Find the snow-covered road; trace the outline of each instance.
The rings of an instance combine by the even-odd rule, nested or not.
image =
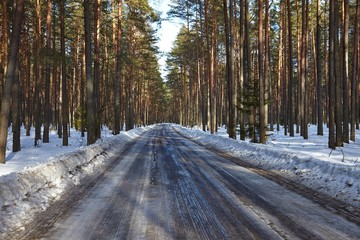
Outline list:
[[[97,175],[83,186],[78,187],[79,192],[69,193],[66,199],[60,201],[39,216],[27,229],[23,239],[234,239],[360,239],[360,220],[349,213],[337,214],[343,212],[335,205],[327,205],[326,199],[321,200],[321,196],[308,198],[312,194],[303,190],[292,191],[297,185],[247,165],[240,160],[223,153],[214,151],[209,147],[202,146],[182,136],[170,125],[159,125],[144,134],[125,149],[117,158],[110,162],[104,175]]]

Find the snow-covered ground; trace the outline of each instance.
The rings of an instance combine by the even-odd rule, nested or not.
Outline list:
[[[14,153],[12,151],[12,143],[13,139],[12,137],[11,128],[9,128],[8,137],[6,156],[6,164],[0,166],[0,176],[8,174],[12,172],[19,172],[24,169],[29,167],[50,161],[57,156],[61,155],[61,154],[73,151],[77,148],[82,147],[87,145],[86,132],[84,138],[81,137],[81,132],[71,129],[70,132],[69,142],[69,146],[63,147],[62,144],[62,138],[58,137],[57,131],[54,130],[50,131],[49,138],[49,143],[42,143],[42,141],[38,141],[38,145],[36,148],[34,145],[34,129],[32,129],[30,136],[26,136],[24,127],[21,130],[21,151]],[[106,138],[112,136],[111,132],[107,127],[103,127],[102,132],[102,138]]]
[[[26,223],[32,220],[36,213],[43,211],[62,196],[68,189],[79,184],[81,179],[104,170],[105,163],[125,149],[127,143],[139,136],[144,132],[152,128],[153,126],[148,127],[138,128],[127,132],[123,132],[116,136],[110,136],[110,132],[105,128],[103,132],[103,138],[96,143],[90,146],[82,146],[86,143],[81,138],[79,133],[72,131],[68,147],[61,147],[62,140],[53,132],[50,139],[50,143],[45,144],[41,144],[37,147],[33,147],[33,136],[26,137],[24,135],[21,140],[22,147],[22,151],[14,154],[8,151],[6,157],[7,163],[0,166],[0,209],[0,239],[6,238],[7,234],[22,229]],[[11,149],[11,136],[9,139],[9,149]]]
[[[248,162],[263,169],[270,170],[329,196],[336,198],[353,206],[360,207],[360,131],[356,131],[356,141],[332,151],[328,147],[328,135],[327,128],[324,128],[324,136],[317,136],[316,126],[309,126],[309,139],[305,140],[297,134],[295,137],[284,136],[283,131],[279,132],[269,132],[268,144],[264,145],[251,143],[248,141],[237,141],[227,138],[226,130],[221,127],[215,136],[195,128],[191,129],[176,126],[182,133],[199,142],[227,152]]]
[[[119,153],[125,148],[126,144],[154,126],[134,129],[128,132],[122,132],[117,136],[112,136],[110,131],[104,127],[102,140],[91,146],[86,146],[86,138],[82,139],[79,132],[71,131],[70,143],[68,147],[62,147],[62,140],[58,138],[55,132],[51,133],[50,143],[46,144],[41,143],[38,147],[33,147],[33,136],[21,138],[22,151],[17,153],[7,152],[7,163],[0,166],[0,239],[6,231],[22,228],[24,223],[31,220],[35,213],[42,211],[59,198],[66,190],[75,185],[79,184],[80,179],[102,169],[105,165],[106,160]],[[267,145],[254,144],[247,141],[236,141],[228,138],[225,129],[221,128],[215,136],[196,129],[185,128],[178,125],[173,125],[177,130],[203,144],[211,145],[215,148],[220,149],[262,168],[270,170],[357,207],[360,207],[360,158],[360,131],[357,131],[357,141],[346,145],[333,151],[327,148],[327,133],[323,136],[316,136],[316,126],[309,127],[309,140],[304,140],[299,136],[292,138],[283,135],[283,132],[271,132]],[[11,150],[11,133],[8,146]]]

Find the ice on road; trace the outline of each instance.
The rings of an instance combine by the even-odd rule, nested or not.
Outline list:
[[[131,144],[108,165],[106,172],[81,188],[78,194],[74,194],[57,206],[56,215],[52,207],[33,223],[33,228],[24,235],[24,239],[147,239],[360,239],[359,218],[348,219],[338,214],[338,209],[324,206],[324,202],[308,198],[306,193],[291,190],[295,187],[267,176],[259,171],[224,153],[219,153],[206,146],[202,146],[183,136],[169,125],[163,124],[151,129]]]

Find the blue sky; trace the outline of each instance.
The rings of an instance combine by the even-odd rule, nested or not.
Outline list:
[[[158,43],[159,50],[164,53],[169,53],[173,45],[173,43],[179,31],[180,25],[175,18],[174,20],[168,21],[162,21],[161,27],[158,31],[159,42]],[[152,7],[156,10],[162,12],[161,18],[165,18],[167,17],[167,13],[170,8],[169,9],[170,0],[150,0],[149,2],[151,6]],[[162,71],[163,78],[166,74],[164,69],[165,67],[166,56],[164,54],[159,60],[160,67]]]

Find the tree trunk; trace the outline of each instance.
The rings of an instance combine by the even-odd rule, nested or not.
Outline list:
[[[35,30],[34,53],[34,66],[33,64],[34,78],[35,89],[34,98],[35,112],[34,116],[35,124],[35,134],[34,145],[37,146],[38,144],[38,140],[41,140],[41,124],[42,126],[41,117],[41,106],[40,95],[42,83],[42,70],[41,72],[42,67],[40,63],[40,52],[42,47],[41,38],[41,5],[40,0],[36,0],[36,21]]]
[[[25,68],[26,70],[25,71],[26,85],[25,83],[26,101],[25,120],[26,136],[30,136],[31,122],[31,104],[32,106],[31,101],[32,100],[31,93],[30,85],[31,79],[30,80],[31,74],[30,75],[31,71],[30,69],[31,67],[30,61],[31,63],[30,57],[31,59],[30,52],[30,48],[27,42],[26,44],[27,48],[25,52],[26,52]]]
[[[44,121],[43,142],[45,143],[49,143],[49,132],[51,115],[50,94],[51,69],[50,64],[50,60],[52,56],[51,51],[51,14],[52,0],[47,0],[47,8],[46,29],[46,53],[47,57],[46,61],[45,78],[45,102]]]
[[[300,105],[302,100],[301,97],[302,96],[301,91],[301,58],[302,54],[301,47],[301,27],[300,18],[301,16],[299,4],[299,0],[296,0],[297,24],[297,28],[296,26],[297,31],[296,36],[297,34],[297,58],[298,62],[297,67],[297,86],[296,99],[297,103],[295,109],[296,133],[300,133],[300,129],[302,114]]]
[[[85,55],[85,42],[83,42],[82,49],[81,66],[81,70],[80,97],[80,108],[81,114],[80,112],[81,122],[81,136],[82,138],[85,137],[85,95],[85,84],[86,68],[85,64],[86,60]]]
[[[61,37],[61,47],[62,75],[61,79],[62,85],[62,120],[63,138],[62,145],[64,146],[68,146],[68,135],[69,113],[69,108],[67,92],[67,76],[66,62],[65,45],[65,1],[60,1],[60,5]]]
[[[12,127],[13,137],[13,147],[12,152],[17,152],[21,150],[21,142],[20,137],[21,133],[20,129],[21,125],[20,120],[20,105],[21,101],[20,97],[19,68],[19,61],[17,56],[17,58],[16,67],[14,80],[13,89],[13,102],[12,111],[13,123]]]
[[[342,75],[343,85],[342,83],[343,91],[343,110],[342,114],[343,118],[343,126],[342,141],[346,143],[349,143],[349,99],[348,92],[349,70],[349,61],[348,63],[349,48],[348,44],[349,40],[349,0],[343,0],[342,3],[343,3],[342,20],[343,24],[342,45],[343,49],[342,50],[342,58],[343,64]]]
[[[304,139],[308,139],[307,122],[307,67],[307,41],[308,43],[307,37],[307,33],[308,29],[307,28],[308,4],[308,0],[302,0],[302,19],[301,50],[301,101],[300,105],[301,117],[301,135],[302,135]]]
[[[322,74],[322,65],[321,44],[321,0],[317,0],[317,10],[316,31],[316,57],[315,55],[316,61],[316,67],[317,89],[317,108],[318,112],[317,119],[317,134],[319,135],[323,135],[323,106],[322,79],[323,81]]]
[[[1,102],[0,121],[0,163],[4,164],[5,162],[6,147],[8,131],[9,117],[11,105],[12,89],[15,79],[16,64],[17,62],[19,46],[21,30],[21,26],[23,17],[24,4],[24,0],[16,0],[16,6],[14,14],[15,18],[11,35],[10,44],[8,63],[7,66],[8,66],[5,79],[5,83],[3,98]]]
[[[87,90],[86,94],[87,114],[87,144],[89,145],[95,143],[96,139],[95,124],[96,124],[95,120],[94,103],[94,81],[92,69],[92,55],[91,50],[92,46],[91,39],[91,11],[90,6],[91,0],[84,0],[84,15],[85,37],[85,50],[86,72],[86,86]]]
[[[283,54],[284,50],[283,41],[283,34],[284,24],[283,17],[281,17],[284,8],[282,3],[280,7],[279,27],[280,27],[279,32],[279,36],[278,57],[278,76],[277,83],[276,100],[277,126],[277,131],[280,131],[280,127],[281,111],[282,108],[281,103],[282,103],[281,98],[282,94],[281,94],[283,74],[284,63],[283,62]]]
[[[207,61],[208,73],[208,126],[212,134],[216,132],[216,97],[215,80],[216,76],[215,71],[215,64],[216,32],[216,14],[214,14],[214,6],[211,12],[212,17],[211,20],[208,16],[210,12],[209,7],[208,1],[204,1],[205,11],[206,38],[207,51],[207,57],[208,63]],[[211,30],[208,29],[211,27]]]
[[[328,82],[329,76],[328,78],[329,70],[329,48],[325,49],[324,48],[323,54],[324,52],[324,58],[323,62],[324,68],[323,74],[324,74],[323,80],[324,79],[325,94],[324,98],[325,97],[323,112],[325,117],[325,121],[324,119],[323,122],[326,122],[328,128],[329,119],[328,121],[328,107],[329,105],[328,100],[329,100],[328,93],[329,95],[328,86]],[[323,31],[323,38],[322,42],[324,46],[328,46],[329,40],[329,36],[328,31]],[[327,7],[328,1],[326,1],[324,6],[324,10],[325,9],[329,8]]]
[[[245,23],[244,27],[245,33],[245,65],[244,69],[245,81],[245,86],[249,86],[252,84],[253,80],[252,61],[251,56],[251,52],[250,31],[250,20],[251,22],[249,11],[249,2],[248,0],[244,0],[245,4],[245,13],[244,11]],[[250,106],[249,109],[248,121],[249,121],[248,127],[249,129],[249,136],[252,141],[256,141],[255,130],[255,111],[254,106]]]
[[[294,100],[293,94],[294,90],[293,89],[293,53],[292,36],[292,32],[291,11],[291,4],[290,0],[287,0],[287,4],[288,14],[287,13],[288,19],[288,49],[289,47],[288,54],[288,69],[289,73],[288,92],[288,103],[287,101],[288,109],[289,129],[289,133],[291,137],[294,137],[294,121],[293,98]]]
[[[205,55],[204,53],[205,51],[203,43],[201,46],[201,52],[202,50],[201,57],[201,63],[199,67],[200,69],[200,85],[201,105],[201,120],[202,130],[206,132],[206,106],[205,95],[206,91],[205,74]],[[202,38],[203,36],[203,31],[204,33],[203,26],[203,18],[202,14],[203,12],[203,8],[202,1],[198,0],[199,9],[200,15],[200,31]]]
[[[270,49],[270,5],[269,0],[265,0],[265,8],[266,6],[265,13],[265,50],[264,55],[265,59],[264,64],[264,82],[265,94],[265,114],[264,118],[265,122],[265,131],[269,130],[268,129],[268,125],[271,115],[269,111],[269,106],[271,91],[271,71],[269,71],[270,61],[271,52]]]
[[[243,102],[243,90],[245,79],[245,69],[244,71],[245,65],[244,57],[245,39],[245,26],[246,22],[245,15],[245,2],[241,0],[240,7],[240,27],[239,32],[240,32],[239,53],[239,85],[238,92],[239,96],[238,99],[238,103],[241,109],[243,109],[242,100]],[[245,111],[241,111],[243,112],[240,112],[240,139],[245,141],[246,137],[245,118],[246,114]]]
[[[207,0],[204,0],[205,25],[206,50],[207,69],[208,89],[207,96],[208,102],[207,106],[208,106],[207,116],[208,122],[207,124],[209,129],[212,134],[214,133],[214,129],[212,128],[214,119],[213,118],[213,111],[212,113],[214,101],[213,103],[214,96],[212,96],[213,92],[213,80],[214,82],[213,75],[213,51],[210,32],[209,27],[210,29],[209,10],[209,4]]]
[[[71,103],[71,126],[75,125],[75,127],[78,131],[80,129],[78,123],[77,119],[75,119],[77,113],[74,111],[78,111],[79,108],[81,104],[80,102],[81,100],[80,96],[81,86],[80,87],[82,79],[79,79],[79,37],[78,30],[76,29],[74,34],[73,47],[74,54],[73,55],[74,66],[73,75],[72,91],[73,92],[68,95],[72,98]],[[75,113],[75,117],[74,119],[74,115]]]
[[[354,28],[353,58],[352,67],[352,72],[351,95],[351,128],[350,139],[351,141],[355,141],[355,128],[357,116],[356,103],[358,99],[358,88],[357,90],[358,82],[358,62],[359,34],[359,28],[360,6],[360,1],[358,0],[356,2],[356,12]]]
[[[3,92],[4,86],[3,78],[4,79],[5,79],[5,75],[7,71],[7,65],[9,49],[8,48],[9,32],[9,28],[7,8],[7,1],[2,1],[2,23],[1,40],[2,40],[0,48],[0,54],[3,52],[3,55],[0,55],[0,100],[1,101],[4,94]],[[1,110],[1,105],[0,108]]]
[[[335,58],[335,38],[337,37],[335,34],[335,16],[336,18],[335,9],[336,11],[335,4],[336,0],[330,0],[329,26],[329,62],[328,87],[329,95],[328,93],[329,100],[328,98],[329,104],[328,108],[329,120],[329,135],[328,144],[329,148],[334,149],[336,148],[335,133],[335,118],[334,114],[335,108],[335,79],[336,75],[335,66],[336,59]]]
[[[287,89],[288,83],[287,75],[288,71],[286,66],[287,60],[288,62],[287,56],[288,54],[286,48],[287,44],[287,40],[286,21],[286,15],[285,13],[289,14],[286,10],[286,2],[283,2],[282,6],[284,15],[280,16],[281,18],[282,16],[283,26],[283,31],[282,41],[283,51],[282,58],[283,56],[282,62],[283,66],[282,67],[282,83],[281,87],[283,88],[281,90],[282,94],[281,99],[282,105],[281,103],[282,109],[283,122],[284,128],[284,135],[288,135],[288,127],[289,123],[288,118],[288,107],[287,103],[288,95]]]
[[[236,139],[236,123],[235,106],[234,81],[234,49],[233,45],[234,45],[233,22],[233,2],[234,1],[230,0],[230,22],[228,16],[227,2],[228,1],[224,0],[223,3],[225,23],[226,48],[227,83],[228,115],[228,130],[229,138]]]
[[[338,37],[334,37],[335,50],[334,55],[334,64],[335,86],[335,107],[336,141],[336,146],[342,146],[343,144],[342,140],[343,136],[343,126],[342,109],[343,105],[342,104],[342,86],[343,88],[342,83],[341,60],[341,53],[339,53],[340,46]],[[334,12],[334,36],[339,36],[339,1],[335,1]],[[340,64],[335,64],[338,63]]]
[[[101,133],[100,130],[101,119],[100,108],[100,8],[101,0],[95,0],[94,3],[94,58],[94,102],[95,124],[95,132],[96,138],[100,138]]]
[[[120,104],[121,98],[121,48],[122,28],[121,24],[122,12],[122,0],[117,0],[118,2],[117,23],[117,35],[116,56],[116,72],[114,80],[115,91],[114,94],[115,101],[114,112],[114,133],[115,135],[120,133],[121,125],[120,127],[121,119],[121,102]]]
[[[266,136],[265,115],[265,92],[264,71],[263,65],[264,57],[264,47],[263,26],[263,2],[264,1],[260,0],[258,2],[258,60],[259,88],[259,123],[260,143],[265,144],[266,142]]]

